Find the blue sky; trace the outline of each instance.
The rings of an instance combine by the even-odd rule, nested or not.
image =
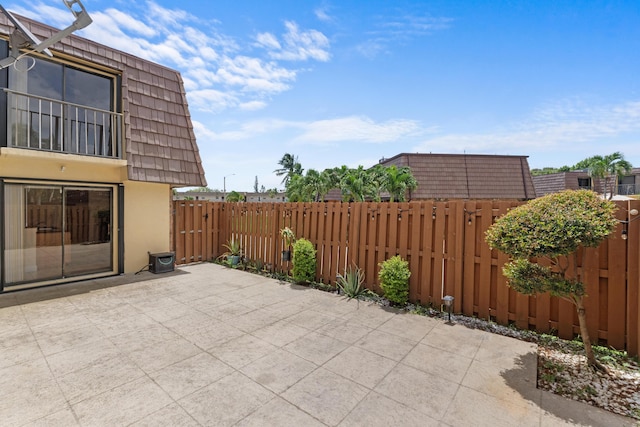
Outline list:
[[[95,22],[78,34],[181,71],[184,80],[192,118],[209,187],[221,189],[226,175],[227,190],[251,191],[256,175],[260,185],[271,188],[281,184],[273,172],[284,152],[297,155],[304,168],[321,169],[343,165],[372,167],[380,158],[406,152],[528,155],[530,167],[571,165],[587,157],[621,151],[634,166],[640,167],[640,4],[637,0],[621,1],[459,0],[417,1],[341,0],[299,1],[165,1],[82,0]],[[60,0],[4,2],[6,8],[62,29],[74,19]]]

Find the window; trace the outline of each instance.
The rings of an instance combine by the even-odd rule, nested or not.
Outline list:
[[[7,97],[8,127],[7,146],[54,151],[77,154],[108,157],[120,157],[121,117],[115,110],[115,76],[93,72],[70,65],[37,58],[28,57],[22,60],[25,64],[8,68],[8,93]]]

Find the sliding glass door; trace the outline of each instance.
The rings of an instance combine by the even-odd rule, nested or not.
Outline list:
[[[4,279],[7,286],[24,283],[48,281],[83,275],[112,271],[113,267],[112,227],[113,207],[113,189],[109,187],[93,187],[7,183],[5,187],[5,275]]]

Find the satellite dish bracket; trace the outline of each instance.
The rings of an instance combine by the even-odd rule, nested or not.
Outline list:
[[[0,10],[9,20],[15,27],[14,31],[10,34],[10,41],[11,49],[10,56],[4,59],[0,60],[0,69],[6,68],[14,63],[29,52],[20,54],[20,49],[29,49],[34,52],[42,52],[51,57],[54,56],[48,48],[69,35],[75,31],[86,27],[92,23],[92,19],[80,1],[81,0],[62,0],[66,7],[69,9],[76,19],[71,25],[55,34],[42,42],[34,35],[13,15],[0,4]]]

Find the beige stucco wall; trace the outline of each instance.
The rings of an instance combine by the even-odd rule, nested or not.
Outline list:
[[[127,178],[126,161],[122,160],[64,154],[31,150],[2,147],[0,151],[0,175],[4,177],[61,181],[75,181],[109,183],[118,184]]]
[[[0,151],[0,176],[6,179],[26,179],[67,184],[75,182],[118,185],[123,184],[125,189],[124,248],[124,273],[136,272],[148,264],[148,253],[165,252],[170,251],[170,210],[171,190],[169,184],[164,184],[129,181],[127,177],[127,161],[121,160],[100,158],[3,147]],[[114,187],[114,228],[118,228],[117,219],[117,189]],[[114,267],[117,272],[117,233],[114,232]]]
[[[124,221],[125,237],[125,273],[136,272],[149,263],[148,253],[168,252],[170,248],[170,210],[171,190],[169,184],[162,184],[128,181],[124,183],[125,189],[125,217]]]

